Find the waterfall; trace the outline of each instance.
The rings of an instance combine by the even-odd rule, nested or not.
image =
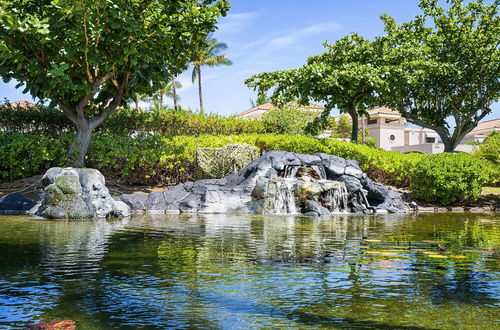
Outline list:
[[[321,181],[322,180],[326,180],[327,178],[326,171],[324,167],[325,166],[312,165],[311,167],[315,170],[318,175]]]
[[[327,207],[332,213],[346,213],[348,210],[348,192],[346,186],[344,182],[339,182],[336,186],[326,191],[322,197],[322,202],[323,206]]]
[[[299,166],[291,165],[285,165],[283,173],[283,177],[286,178],[295,178],[296,175],[299,168]]]
[[[296,214],[298,213],[295,201],[295,190],[296,180],[285,180],[278,180],[274,181],[276,188],[276,192],[274,208],[276,214]]]

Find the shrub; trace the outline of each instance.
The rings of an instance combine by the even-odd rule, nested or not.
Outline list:
[[[0,135],[0,180],[10,180],[18,178],[28,177],[40,173],[43,169],[47,169],[53,166],[64,165],[68,164],[68,159],[67,152],[70,139],[66,136],[59,139],[54,139],[49,136],[38,134],[26,134],[10,132],[2,132]]]
[[[96,129],[96,133],[115,135],[135,135],[139,133],[174,136],[179,135],[197,136],[205,134],[222,135],[263,133],[263,123],[258,120],[248,120],[217,115],[202,115],[183,110],[166,110],[151,112],[139,111],[121,108]],[[39,106],[32,108],[14,107],[5,104],[0,106],[0,130],[24,133],[33,133],[57,135],[75,130],[74,126],[63,114],[60,110],[48,107]]]
[[[477,157],[490,162],[495,165],[500,165],[500,133],[493,130],[489,135],[478,148],[474,151],[473,155]]]
[[[179,136],[171,137],[155,135],[138,135],[134,137],[120,135],[96,134],[91,142],[87,159],[87,166],[99,169],[108,177],[120,179],[124,182],[135,184],[172,185],[195,179],[195,165],[196,149],[200,147],[213,148],[223,147],[231,143],[244,143],[258,147],[259,151],[280,150],[293,152],[313,154],[321,152],[349,159],[356,159],[364,171],[374,180],[399,187],[408,187],[411,183],[411,189],[417,198],[438,203],[447,204],[462,200],[472,200],[477,197],[478,191],[487,176],[490,183],[500,178],[498,167],[465,154],[446,154],[429,156],[420,154],[402,154],[337,140],[308,138],[303,136],[266,134]],[[74,133],[66,133],[57,137],[40,134],[24,134],[9,132],[0,132],[0,179],[14,179],[42,173],[52,166],[65,166],[69,164],[67,151],[74,138]]]
[[[274,108],[263,115],[262,122],[265,133],[282,134],[303,135],[306,127],[318,114],[308,112],[292,106],[283,106],[285,107]]]
[[[410,188],[415,198],[425,201],[445,205],[449,205],[458,202],[465,202],[476,201],[487,178],[482,162],[467,154],[455,154],[443,153],[445,154],[427,155],[417,162],[410,176]]]

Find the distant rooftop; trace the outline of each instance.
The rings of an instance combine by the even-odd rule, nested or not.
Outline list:
[[[500,129],[500,118],[496,118],[498,119],[487,120],[489,121],[480,122],[472,132],[486,130]]]
[[[235,115],[235,117],[242,118],[260,119],[263,113],[272,109],[276,107],[270,102],[259,105]],[[303,110],[309,110],[315,112],[323,111],[324,107],[320,105],[311,103],[307,105],[300,105],[294,102],[288,105],[297,107]]]
[[[17,101],[11,102],[4,104],[13,107],[29,109],[30,108],[35,108],[36,106],[36,104],[32,102],[25,100],[21,100]]]
[[[401,115],[400,112],[397,111],[387,107],[378,107],[371,109],[367,110],[367,112],[371,115],[379,114],[396,115]]]

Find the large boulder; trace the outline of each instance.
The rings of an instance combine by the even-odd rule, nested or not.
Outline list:
[[[129,205],[133,211],[154,213],[173,212],[230,213],[301,213],[311,215],[326,215],[339,212],[360,213],[390,213],[405,212],[405,206],[398,193],[380,184],[372,182],[361,169],[356,161],[325,154],[307,155],[281,151],[270,151],[239,170],[223,179],[209,179],[177,185],[163,192],[152,193],[147,197],[140,196],[140,202],[134,202],[138,197],[133,198],[129,195],[122,195],[121,199]]]
[[[41,200],[36,211],[36,215],[52,219],[85,219],[110,216],[125,217],[130,215],[130,207],[124,202],[113,199],[105,185],[105,181],[104,177],[98,170],[86,168],[50,168],[41,179],[43,189]]]

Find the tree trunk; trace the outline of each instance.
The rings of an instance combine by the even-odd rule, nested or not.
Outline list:
[[[444,134],[440,134],[438,131],[438,135],[440,136],[442,141],[444,145],[444,152],[454,152],[455,149],[460,143],[466,134],[460,134],[457,136],[454,134],[451,136]]]
[[[85,156],[87,152],[91,140],[91,136],[93,129],[86,123],[78,123],[77,126],[77,135],[75,141],[75,145],[71,148],[73,151],[73,167],[85,167]]]
[[[204,114],[203,102],[202,98],[202,94],[201,77],[201,68],[199,67],[197,68],[198,74],[198,86],[199,92],[200,110],[200,114]]]
[[[173,96],[174,110],[177,110],[177,96],[175,83],[175,77],[172,82],[172,90]]]
[[[349,107],[348,112],[351,117],[352,121],[351,140],[351,142],[357,143],[358,141],[358,133],[359,127],[358,118],[358,114],[356,110],[356,105],[352,103]]]
[[[139,100],[135,99],[137,100],[134,100],[135,105],[135,109],[138,110],[139,108]]]

